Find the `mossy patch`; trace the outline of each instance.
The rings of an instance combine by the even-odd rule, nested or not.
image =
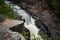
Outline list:
[[[13,9],[12,9],[4,3],[3,2],[3,0],[1,0],[2,2],[2,3],[0,2],[1,3],[0,8],[0,15],[4,16],[8,18],[11,18],[16,19],[16,16],[14,14]]]

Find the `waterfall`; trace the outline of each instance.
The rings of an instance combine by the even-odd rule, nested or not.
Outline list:
[[[13,9],[15,15],[18,16],[22,16],[22,19],[26,20],[25,21],[24,25],[26,29],[27,28],[30,32],[30,40],[33,40],[35,38],[38,40],[43,40],[43,38],[39,35],[38,34],[38,33],[40,29],[37,28],[35,24],[35,19],[31,18],[33,17],[31,16],[25,11],[18,6],[11,3],[12,2],[6,1],[4,2]]]

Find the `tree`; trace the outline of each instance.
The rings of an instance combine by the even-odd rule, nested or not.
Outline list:
[[[52,2],[54,8],[55,8],[54,12],[55,10],[55,15],[58,17],[60,17],[60,0],[54,0]]]

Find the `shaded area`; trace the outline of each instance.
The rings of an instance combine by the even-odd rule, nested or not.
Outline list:
[[[60,38],[59,38],[60,37],[60,21],[59,21],[60,19],[57,20],[57,18],[54,16],[55,15],[55,13],[60,16],[60,15],[59,15],[60,13],[58,12],[59,14],[57,14],[57,11],[56,12],[54,12],[54,9],[56,9],[57,10],[57,8],[54,8],[55,5],[54,6],[53,5],[51,5],[51,2],[47,0],[45,1],[45,0],[33,0],[31,1],[31,0],[28,0],[26,1],[26,0],[9,0],[18,5],[21,6],[21,8],[28,12],[34,19],[36,19],[36,21],[38,21],[36,24],[38,28],[40,28],[45,34],[49,36],[50,38],[54,38],[52,40],[54,39],[54,40],[59,40]],[[21,33],[23,33],[22,31],[23,31],[23,28],[27,32],[29,31],[22,26],[23,24],[21,24],[22,27],[20,27],[19,24],[18,27],[13,27],[13,28],[10,28],[12,31],[16,31]],[[1,7],[1,8],[4,8],[3,11],[0,13],[5,16],[5,14],[2,14],[5,13],[7,11],[7,9],[10,9],[10,7],[6,9],[5,9],[5,7]],[[12,18],[17,18],[14,16],[13,15],[14,15],[12,10],[11,10],[12,12],[7,12],[10,13],[9,15],[9,17],[12,17]],[[23,34],[23,35],[26,35],[26,34]],[[56,1],[56,0],[53,1]],[[2,12],[4,12],[2,13]],[[6,14],[8,16],[8,15]],[[11,16],[10,15],[11,14]],[[39,22],[39,21],[41,21]],[[43,22],[41,23],[41,22]],[[17,30],[17,29],[19,29]],[[55,37],[55,36],[57,36]],[[59,2],[58,2],[59,3]],[[56,5],[57,5],[57,4]],[[52,6],[53,6],[53,7]],[[58,8],[59,9],[59,8]],[[5,10],[4,10],[5,9]],[[10,10],[9,10],[10,11]],[[5,11],[5,12],[4,11]],[[11,13],[12,13],[12,14]],[[39,20],[39,21],[38,20]],[[29,34],[29,33],[28,33]],[[43,35],[43,34],[42,34]],[[28,35],[27,35],[28,36]],[[28,39],[27,40],[28,40]]]

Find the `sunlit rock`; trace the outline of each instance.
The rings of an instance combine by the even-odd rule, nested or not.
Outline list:
[[[14,32],[8,29],[11,28],[23,23],[23,21],[22,21],[11,19],[6,18],[2,16],[0,16],[0,40],[21,40],[19,39],[24,40],[25,40],[25,39],[22,34],[18,33],[19,32]]]
[[[23,23],[23,21],[16,20],[10,19],[6,19],[6,21],[5,19],[3,23],[0,24],[2,25],[8,27],[6,28],[11,28],[12,27]]]

